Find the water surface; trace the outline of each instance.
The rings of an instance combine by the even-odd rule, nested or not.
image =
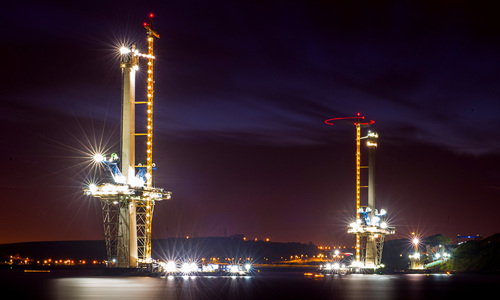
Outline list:
[[[1,281],[2,290],[17,295],[11,299],[71,299],[75,300],[92,299],[225,299],[465,299],[491,298],[491,292],[496,293],[500,280],[500,276],[474,275],[418,274],[375,275],[362,274],[338,275],[327,275],[323,277],[304,276],[304,272],[262,272],[254,276],[230,277],[207,277],[193,276],[158,278],[154,277],[107,277],[93,274],[69,273],[63,274],[15,274]]]

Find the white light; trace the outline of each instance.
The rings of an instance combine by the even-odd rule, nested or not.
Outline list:
[[[333,265],[333,269],[336,270],[340,269],[340,267],[339,263],[334,263]]]
[[[325,266],[325,269],[328,270],[332,270],[332,265],[329,263],[328,262]]]
[[[251,266],[250,264],[245,264],[245,268],[248,272],[250,270]]]
[[[105,160],[105,156],[104,155],[100,153],[96,153],[93,157],[94,161],[97,163],[99,163]]]
[[[100,195],[99,194],[103,195],[110,194],[119,194],[117,193],[126,194],[130,194],[130,189],[129,191],[128,186],[118,185],[106,184],[105,183],[98,191],[96,187],[94,194]]]
[[[231,265],[230,268],[230,272],[233,273],[237,273],[239,272],[239,268],[238,265]]]
[[[113,176],[114,181],[117,183],[124,184],[126,183],[126,179],[125,176],[121,175],[121,176],[119,175],[115,175],[117,176]]]
[[[123,55],[130,53],[132,51],[128,48],[123,46],[120,48],[120,54]]]
[[[188,262],[184,262],[181,267],[181,272],[186,274],[190,273],[190,263]]]
[[[171,273],[172,273],[177,271],[176,263],[173,261],[169,261],[168,263],[167,261],[165,268],[166,272]]]
[[[131,183],[130,182],[131,186],[136,187],[143,187],[145,183],[143,179],[139,177],[134,177]]]
[[[196,263],[192,262],[189,266],[190,267],[190,271],[192,272],[196,272],[198,271],[198,267]]]
[[[385,222],[381,222],[380,227],[384,229],[386,229],[388,226],[389,225]]]
[[[92,193],[95,193],[97,190],[97,186],[94,184],[90,184],[88,188],[90,189],[88,190]]]

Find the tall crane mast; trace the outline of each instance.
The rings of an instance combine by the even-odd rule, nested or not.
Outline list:
[[[152,188],[153,155],[153,110],[154,88],[153,65],[154,59],[154,38],[159,38],[159,34],[157,34],[153,27],[153,16],[152,12],[149,16],[149,23],[143,23],[147,33],[148,50],[147,63],[148,68],[147,71],[147,128],[146,155],[146,184],[147,188]],[[143,260],[148,263],[151,259],[151,244],[152,222],[154,203],[151,197],[147,197],[145,205],[145,226],[143,250]]]

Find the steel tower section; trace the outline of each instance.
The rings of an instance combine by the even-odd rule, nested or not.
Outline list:
[[[102,153],[94,156],[96,163],[103,165],[110,175],[108,179],[102,179],[103,183],[90,185],[84,189],[86,194],[100,199],[102,208],[104,231],[108,261],[108,267],[129,268],[149,268],[153,262],[151,256],[151,241],[153,209],[156,201],[170,199],[172,193],[159,188],[153,187],[153,179],[152,172],[155,168],[152,155],[153,143],[153,63],[154,58],[153,49],[153,38],[159,38],[158,34],[153,30],[151,13],[149,23],[143,24],[147,31],[148,43],[148,54],[141,54],[133,44],[130,48],[124,47],[120,48],[122,76],[122,108],[121,145],[121,159],[114,153],[107,159]],[[135,97],[135,76],[139,66],[139,57],[145,57],[148,61],[147,92],[147,101],[136,102]],[[146,133],[136,133],[135,104],[146,104],[147,116]],[[146,165],[136,165],[136,136],[146,136]],[[121,163],[121,169],[117,165]]]
[[[380,267],[384,240],[386,235],[390,234],[394,234],[394,227],[390,227],[385,220],[386,216],[386,212],[383,208],[380,212],[376,209],[375,202],[375,152],[377,145],[378,134],[369,131],[367,135],[363,137],[361,135],[361,129],[373,125],[375,121],[363,122],[364,118],[358,113],[356,117],[349,117],[329,119],[324,122],[329,125],[341,120],[351,119],[355,120],[354,124],[356,128],[356,214],[355,221],[348,226],[348,233],[352,233],[356,235],[356,259],[352,266],[359,268],[376,268]],[[361,139],[366,139],[369,152],[369,159],[368,166],[361,166]],[[361,186],[362,177],[361,173],[361,169],[368,169],[368,186]],[[368,188],[368,195],[366,205],[362,205],[361,192],[361,188]]]

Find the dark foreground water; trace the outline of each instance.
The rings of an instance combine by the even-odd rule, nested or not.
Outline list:
[[[328,275],[322,278],[306,277],[303,272],[262,272],[255,276],[239,277],[183,277],[161,278],[137,277],[106,277],[90,272],[73,271],[44,273],[26,273],[3,270],[0,274],[1,299],[171,299],[467,299],[498,299],[498,289],[500,285],[500,276],[484,275],[447,275],[429,274],[363,275],[356,274],[346,275]]]

